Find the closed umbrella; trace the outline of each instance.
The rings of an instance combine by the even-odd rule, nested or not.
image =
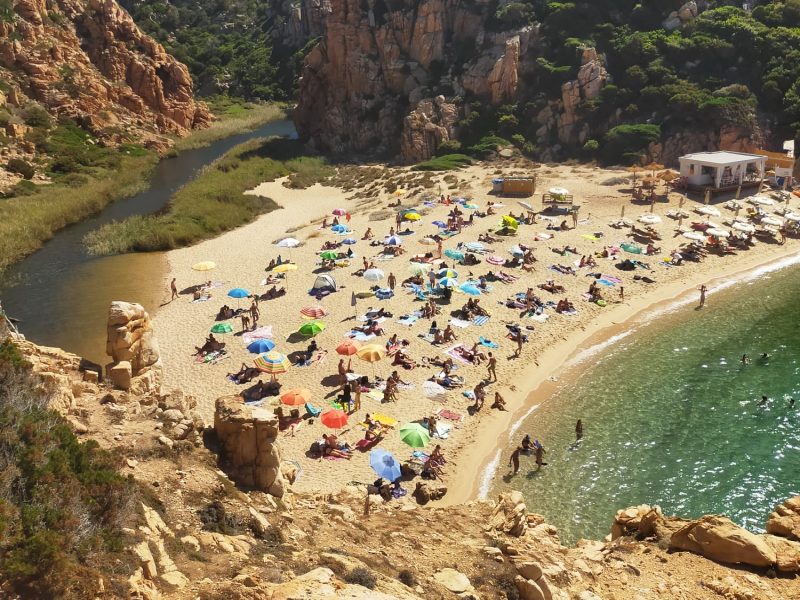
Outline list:
[[[228,333],[233,333],[233,328],[229,323],[224,322],[218,323],[212,326],[210,330],[213,333],[223,334]]]
[[[320,421],[327,427],[333,429],[338,429],[344,427],[348,422],[348,415],[340,409],[333,409],[321,414]]]
[[[326,327],[325,323],[320,321],[315,320],[303,324],[298,330],[300,334],[311,337],[315,336],[324,330]]]
[[[377,448],[370,453],[370,466],[380,478],[393,482],[400,477],[401,473],[400,464],[391,453],[381,448]]]
[[[311,391],[305,388],[294,388],[281,395],[280,399],[282,403],[288,406],[301,406],[311,401]]]
[[[402,426],[399,431],[399,434],[402,441],[408,445],[415,448],[421,448],[426,446],[430,441],[430,437],[428,431],[419,423],[413,422]]]
[[[314,306],[303,307],[300,311],[301,315],[305,317],[314,319],[325,316],[329,313],[324,307],[318,305]]]
[[[364,272],[363,276],[366,280],[375,282],[383,279],[385,275],[382,270],[373,268],[374,269],[369,269]]]
[[[215,262],[209,261],[204,261],[202,262],[198,262],[191,266],[192,270],[201,272],[213,270],[216,266]]]
[[[289,362],[286,356],[274,350],[272,350],[256,358],[254,362],[256,367],[261,371],[274,376],[274,375],[284,373],[288,371]]]
[[[247,346],[247,350],[252,353],[256,354],[260,354],[268,352],[274,349],[275,344],[272,340],[266,339],[257,339],[252,342]]]

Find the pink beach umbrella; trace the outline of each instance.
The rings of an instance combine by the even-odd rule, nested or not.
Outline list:
[[[346,210],[342,208],[335,208],[332,212],[333,215],[339,216],[343,216],[346,214]]]

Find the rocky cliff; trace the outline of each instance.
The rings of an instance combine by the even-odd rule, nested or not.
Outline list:
[[[113,0],[14,0],[12,12],[0,19],[0,79],[9,92],[4,100],[15,107],[23,107],[31,100],[37,101],[52,115],[71,118],[99,138],[114,143],[133,141],[161,149],[170,145],[165,133],[183,135],[193,128],[206,126],[211,116],[204,105],[193,100],[191,79],[187,68],[167,53],[161,45],[142,33],[127,13]]]

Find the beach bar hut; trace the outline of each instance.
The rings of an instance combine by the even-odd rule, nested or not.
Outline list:
[[[536,187],[536,178],[535,175],[531,177],[506,177],[494,178],[492,181],[492,193],[497,195],[510,196],[517,196],[528,197],[533,195]]]
[[[712,194],[719,192],[735,191],[740,187],[759,187],[764,180],[767,157],[763,155],[728,151],[718,151],[714,152],[703,152],[688,154],[679,158],[681,181],[685,188],[690,190],[705,192],[710,190]]]

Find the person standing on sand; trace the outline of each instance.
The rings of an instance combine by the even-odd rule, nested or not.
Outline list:
[[[497,381],[496,369],[497,359],[493,356],[492,352],[488,352],[488,357],[487,370],[490,377],[490,381]]]
[[[341,388],[343,388],[347,381],[347,370],[344,363],[344,358],[340,359],[337,369],[338,368],[339,383]]]
[[[520,466],[519,456],[522,449],[519,445],[512,453],[510,457],[509,466],[510,468],[513,464],[513,475],[516,475],[518,473]]]
[[[625,301],[624,292],[624,286],[620,286],[619,293],[619,297],[621,302],[623,302]]]
[[[583,435],[583,427],[582,420],[578,419],[575,427],[576,441],[580,441],[582,439]]]
[[[541,444],[537,442],[535,450],[535,461],[537,465],[537,470],[542,468],[542,466],[546,466],[548,464],[543,462],[543,457],[546,452]]]
[[[351,383],[351,393],[353,400],[353,412],[360,410],[361,406],[361,384],[360,379],[354,379]]]
[[[251,304],[249,310],[252,322],[254,327],[260,317],[260,313],[257,304],[256,300],[254,299]]]
[[[176,282],[176,278],[173,278],[170,285],[171,289],[171,299],[170,301],[174,300],[179,297],[178,296],[178,292]]]
[[[707,288],[705,284],[704,284],[699,287],[700,294],[700,300],[698,308],[702,308],[705,304]]]
[[[392,272],[390,272],[387,281],[389,287],[392,291],[395,289],[396,283],[396,278]]]
[[[247,331],[250,327],[250,320],[247,312],[243,312],[240,316],[242,327],[242,331]]]
[[[440,260],[443,256],[442,242],[441,240],[437,240],[437,247],[438,257]]]

